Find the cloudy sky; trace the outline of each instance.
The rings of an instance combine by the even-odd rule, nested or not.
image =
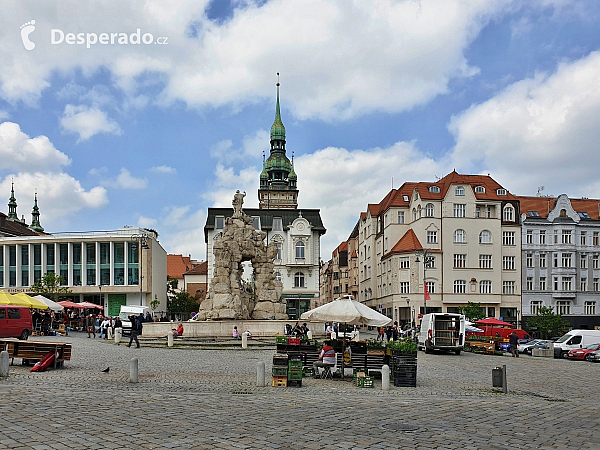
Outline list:
[[[542,184],[546,194],[600,198],[600,151],[600,2],[589,0],[211,0],[44,0],[5,0],[0,3],[0,192],[7,204],[13,178],[19,213],[30,222],[34,193],[37,189],[42,224],[48,232],[111,230],[127,225],[155,228],[166,251],[205,259],[204,227],[208,206],[229,206],[235,189],[248,191],[245,206],[255,208],[263,152],[269,150],[268,133],[274,117],[276,73],[280,71],[282,118],[286,127],[288,155],[294,151],[300,208],[320,208],[327,232],[322,241],[322,257],[328,260],[334,247],[346,239],[367,204],[379,202],[388,191],[406,181],[432,181],[454,170],[465,173],[489,173],[514,194],[534,195]]]

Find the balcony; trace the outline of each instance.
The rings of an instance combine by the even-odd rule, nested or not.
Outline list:
[[[578,292],[574,291],[555,291],[553,292],[552,293],[552,298],[556,298],[559,299],[561,298],[572,299],[576,298]]]

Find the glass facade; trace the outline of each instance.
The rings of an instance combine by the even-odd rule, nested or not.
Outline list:
[[[86,252],[85,250],[86,258],[86,265],[87,285],[96,285],[96,243],[86,243],[85,246]]]
[[[124,265],[125,257],[124,242],[116,242],[113,244],[114,268],[114,285],[124,285],[125,283]]]

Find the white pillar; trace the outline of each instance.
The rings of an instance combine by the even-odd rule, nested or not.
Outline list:
[[[259,387],[263,387],[266,385],[265,382],[265,363],[261,361],[257,365],[257,386]]]
[[[308,339],[312,339],[312,331],[310,330],[308,330],[307,335]]]
[[[382,368],[382,390],[384,391],[388,391],[390,387],[390,369],[388,365],[383,365]]]
[[[118,344],[120,344],[120,343],[122,336],[122,328],[120,327],[116,327],[118,328],[115,328],[114,342]]]
[[[167,341],[168,347],[173,347],[174,343],[174,339],[173,332],[171,331],[169,331],[167,335]]]
[[[0,353],[0,377],[5,378],[9,376],[9,356],[7,351],[3,351],[1,352]],[[263,373],[264,371],[264,362],[263,364]],[[263,379],[264,377],[264,372],[263,374]]]
[[[247,331],[244,331],[242,334],[242,348],[245,349],[248,347],[248,335]]]
[[[137,383],[138,381],[138,358],[132,358],[130,364],[130,379],[129,381],[133,383]]]

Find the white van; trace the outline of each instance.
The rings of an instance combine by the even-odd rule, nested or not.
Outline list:
[[[600,330],[591,330],[575,329],[577,330],[572,330],[567,333],[554,342],[554,358],[567,358],[567,355],[570,350],[579,348],[583,348],[591,344],[600,343]]]
[[[465,316],[457,313],[429,313],[422,316],[421,326],[418,338],[418,348],[424,350],[427,354],[434,350],[454,351],[458,356],[464,347],[465,333]]]
[[[129,306],[121,305],[119,316],[122,322],[123,328],[123,335],[127,335],[131,333],[132,324],[129,318],[132,314],[139,316],[141,312],[145,316],[146,312],[150,311],[150,308],[146,306]]]

